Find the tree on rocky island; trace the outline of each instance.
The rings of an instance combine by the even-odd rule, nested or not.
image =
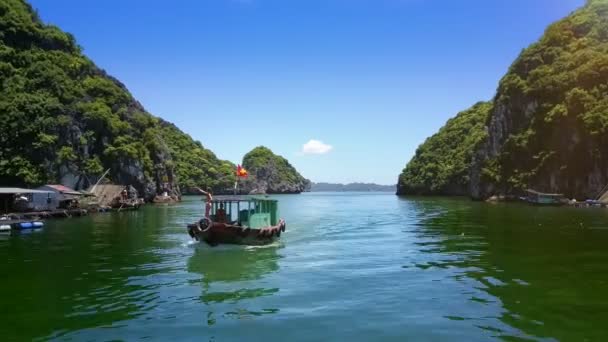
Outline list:
[[[284,158],[275,154],[265,146],[260,146],[255,148],[244,156],[242,166],[249,171],[249,175],[248,179],[242,182],[241,189],[246,193],[250,192],[276,194],[299,193],[310,190],[310,181],[306,179]]]

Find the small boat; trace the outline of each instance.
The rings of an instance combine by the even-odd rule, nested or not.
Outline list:
[[[526,196],[522,198],[524,200],[530,203],[537,205],[549,205],[556,206],[563,205],[568,203],[568,201],[563,194],[558,194],[544,193],[529,189],[526,192]]]
[[[157,204],[168,203],[176,203],[180,201],[179,197],[175,195],[170,195],[166,192],[163,193],[159,195],[157,195],[153,198],[152,202]]]
[[[112,209],[116,209],[119,211],[131,210],[135,210],[139,209],[139,208],[143,202],[142,200],[138,199],[126,199],[124,200],[118,198],[111,202],[110,206]]]
[[[269,244],[279,238],[286,229],[286,224],[284,220],[278,218],[278,200],[255,198],[227,198],[213,200],[209,217],[188,225],[187,229],[190,236],[197,241],[203,241],[212,246],[220,244],[259,245]]]

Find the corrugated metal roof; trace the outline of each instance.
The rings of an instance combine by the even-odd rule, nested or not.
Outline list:
[[[27,193],[51,193],[51,191],[37,190],[31,189],[17,188],[8,187],[4,188],[0,188],[0,194],[8,194]]]
[[[62,194],[81,196],[83,195],[82,193],[70,188],[63,185],[60,185],[48,184],[41,187],[39,188],[49,188],[53,189]]]
[[[63,185],[47,184],[46,187],[49,187],[56,190],[60,192],[74,192],[76,191],[72,189]]]
[[[84,195],[80,192],[75,190],[64,185],[58,184],[48,184],[40,187],[37,189],[51,189],[63,195],[83,196]]]

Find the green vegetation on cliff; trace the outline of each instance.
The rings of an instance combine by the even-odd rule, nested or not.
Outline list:
[[[549,26],[541,39],[523,51],[500,82],[497,94],[492,103],[478,104],[470,111],[461,113],[420,147],[399,178],[398,194],[466,194],[469,186],[472,197],[483,198],[495,194],[516,194],[527,188],[550,192],[562,192],[569,196],[580,198],[594,198],[608,181],[608,0],[589,0],[584,6],[567,17]]]
[[[563,192],[571,196],[592,197],[608,182],[608,62],[608,0],[590,0],[586,5],[569,16],[551,25],[540,40],[522,52],[500,83],[492,116],[488,122],[490,138],[485,151],[481,183],[491,184],[494,192],[509,193],[517,192],[527,187],[533,187],[547,191]]]
[[[262,146],[255,148],[244,156],[243,161],[243,167],[249,171],[250,178],[244,184],[245,191],[251,191],[263,193],[298,193],[306,191],[310,188],[310,181],[301,176],[297,171],[285,158],[274,154],[271,150]]]
[[[459,113],[445,124],[437,133],[426,140],[416,151],[415,155],[403,171],[399,178],[397,189],[398,194],[428,195],[432,194],[455,195],[466,195],[468,191],[469,179],[468,173],[472,162],[472,157],[475,150],[486,137],[484,124],[492,107],[491,102],[479,102],[471,108]]]
[[[29,4],[21,0],[3,0],[0,5],[0,178],[4,184],[31,186],[49,182],[58,182],[77,187],[85,187],[107,168],[111,168],[110,178],[117,182],[132,184],[148,195],[160,190],[163,183],[188,185],[195,184],[203,186],[222,187],[222,174],[228,174],[229,164],[219,160],[209,151],[173,126],[147,113],[120,82],[109,76],[82,53],[73,36],[54,26],[43,24]]]
[[[180,188],[186,190],[196,186],[208,188],[212,188],[214,193],[220,193],[232,188],[234,180],[235,165],[228,161],[218,159],[213,152],[203,147],[201,143],[192,139],[189,135],[185,134],[174,125],[161,120],[161,137],[167,144],[171,153],[172,161]]]

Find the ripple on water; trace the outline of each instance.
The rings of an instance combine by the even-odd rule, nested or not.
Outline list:
[[[501,339],[606,340],[600,314],[608,309],[603,289],[608,282],[608,260],[604,251],[608,238],[602,229],[569,229],[570,221],[584,221],[585,227],[601,227],[606,217],[585,210],[589,218],[560,217],[562,211],[540,211],[536,208],[504,206],[445,199],[403,199],[387,194],[280,196],[282,214],[287,220],[289,228],[278,243],[257,247],[225,246],[214,248],[192,241],[185,232],[185,225],[201,214],[201,201],[188,200],[175,206],[145,207],[138,212],[90,216],[86,218],[51,222],[43,233],[0,240],[0,272],[13,275],[0,283],[3,293],[20,293],[25,288],[30,289],[26,296],[5,296],[3,302],[1,333],[19,341],[36,338],[84,340],[191,339],[246,340],[254,337],[261,340],[461,340],[465,341]]]

